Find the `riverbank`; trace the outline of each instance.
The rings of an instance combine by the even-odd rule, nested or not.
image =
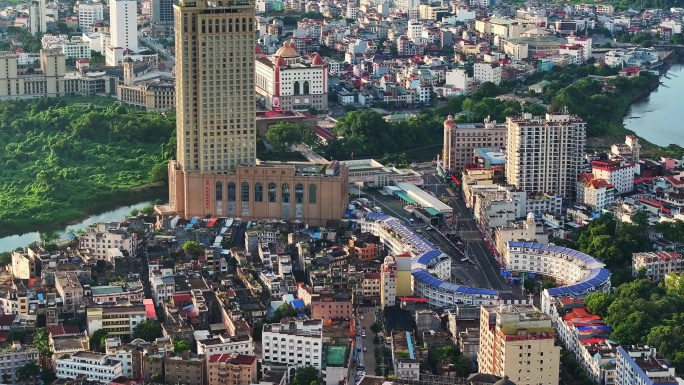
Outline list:
[[[672,122],[677,122],[680,117],[680,107],[677,101],[681,100],[680,91],[684,83],[684,65],[680,56],[676,61],[669,62],[662,75],[654,78],[650,86],[634,96],[629,103],[621,108],[621,124],[618,129],[606,134],[592,139],[592,149],[601,150],[609,149],[612,143],[623,143],[625,135],[634,135],[640,138],[641,156],[656,159],[662,157],[681,158],[684,153],[684,134],[679,133],[679,128]]]
[[[159,199],[165,202],[168,201],[168,187],[160,185],[144,185],[121,191],[116,191],[112,192],[102,199],[82,207],[71,207],[67,210],[63,211],[64,216],[55,216],[49,219],[42,219],[33,221],[25,219],[21,225],[0,222],[0,237],[19,235],[30,232],[50,232],[55,231],[65,226],[76,224],[81,222],[91,216],[123,206],[130,205],[145,200],[149,200],[153,201]]]

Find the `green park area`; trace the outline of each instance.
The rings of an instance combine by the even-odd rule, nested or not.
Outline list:
[[[7,233],[52,226],[85,216],[92,209],[103,208],[131,199],[144,193],[135,187],[165,182],[166,172],[165,164],[175,152],[174,115],[149,114],[139,109],[115,104],[112,99],[67,97],[56,99],[40,99],[32,101],[7,101],[0,104],[0,174],[0,231]]]

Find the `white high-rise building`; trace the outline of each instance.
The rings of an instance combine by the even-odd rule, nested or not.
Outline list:
[[[45,0],[35,0],[30,2],[29,9],[29,29],[31,34],[42,33],[47,32],[47,9]]]
[[[506,177],[508,183],[525,192],[539,192],[563,195],[566,199],[575,197],[576,182],[582,166],[586,134],[586,123],[577,116],[566,114],[548,114],[544,117],[533,117],[530,113],[526,113],[521,116],[507,118],[506,169]]]
[[[122,65],[124,52],[127,50],[134,52],[139,52],[137,29],[137,2],[134,0],[114,0],[110,2],[110,27],[111,43],[106,52],[106,64],[110,66]]]
[[[319,370],[321,369],[322,362],[323,348],[322,331],[323,323],[322,319],[292,318],[283,318],[280,323],[266,324],[264,327],[262,336],[263,356],[263,360],[269,363],[299,367],[310,365]]]
[[[103,11],[103,7],[102,3],[82,3],[78,5],[78,13],[79,27],[82,33],[87,33],[91,32],[91,30],[93,23],[103,20],[104,16]]]

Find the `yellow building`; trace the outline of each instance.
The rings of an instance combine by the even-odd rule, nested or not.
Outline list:
[[[100,329],[106,330],[110,336],[118,335],[121,336],[130,336],[134,328],[143,321],[147,320],[147,315],[145,306],[123,306],[119,305],[114,306],[89,307],[87,310],[87,322],[89,335],[92,336],[94,332]]]
[[[175,108],[175,80],[171,77],[165,77],[163,73],[154,72],[146,76],[142,76],[136,79],[134,72],[134,62],[130,58],[125,60],[123,64],[124,74],[124,79],[123,83],[117,87],[117,100],[122,103],[142,108],[149,112],[163,112],[171,110]]]
[[[66,72],[65,56],[61,53],[59,49],[53,49],[49,50],[41,50],[40,57],[40,69],[28,68],[20,68],[18,63],[19,55],[7,52],[0,53],[0,100],[11,100],[28,98],[53,97],[64,95],[65,91],[64,79]]]
[[[560,347],[555,345],[555,330],[551,322],[551,318],[532,305],[503,305],[499,306],[482,306],[480,320],[480,345],[478,355],[478,367],[480,372],[497,375],[502,377],[506,375],[515,383],[519,385],[558,385],[559,379]]]
[[[169,206],[157,206],[157,213],[162,216],[178,214],[182,217],[204,216],[208,213],[252,219],[290,218],[305,221],[314,225],[323,225],[327,220],[342,218],[348,199],[348,168],[336,161],[327,164],[299,163],[263,163],[256,160],[256,117],[254,41],[255,4],[252,0],[236,2],[199,1],[182,1],[174,6],[175,16],[177,159],[169,164]]]

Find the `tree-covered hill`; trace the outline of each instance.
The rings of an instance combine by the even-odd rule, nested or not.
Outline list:
[[[53,223],[81,217],[90,209],[125,196],[129,188],[150,183],[152,168],[170,158],[175,151],[175,144],[171,140],[175,126],[174,114],[163,115],[151,114],[135,108],[117,105],[108,100],[91,99],[93,103],[83,103],[83,98],[62,98],[27,101],[9,101],[0,103],[0,166],[0,224],[0,228],[5,232],[48,226]]]

